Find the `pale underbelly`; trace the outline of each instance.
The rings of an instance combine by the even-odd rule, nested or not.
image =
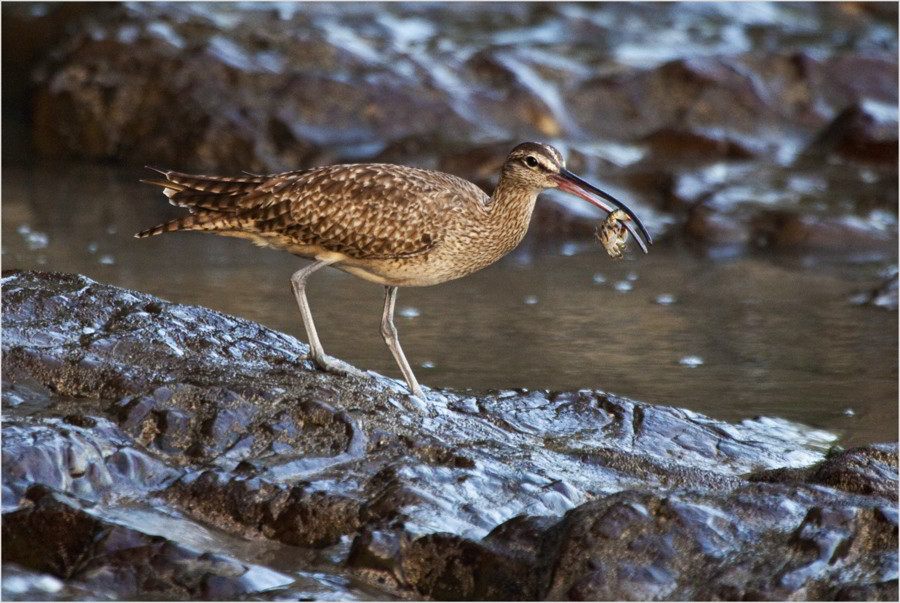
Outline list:
[[[434,285],[465,276],[483,267],[443,262],[433,256],[424,255],[392,259],[367,260],[345,257],[338,260],[333,266],[343,271],[368,281],[391,286],[417,287]],[[327,259],[334,256],[323,256],[316,259]]]
[[[421,254],[391,258],[358,258],[312,245],[287,244],[277,238],[244,231],[216,231],[217,234],[247,239],[260,246],[282,250],[307,259],[331,261],[331,266],[368,281],[391,286],[429,286],[463,277],[496,262],[511,249],[496,250],[479,248],[468,241],[469,245],[442,245]]]

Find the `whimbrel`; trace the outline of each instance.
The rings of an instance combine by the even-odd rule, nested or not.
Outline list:
[[[411,394],[426,399],[400,346],[393,318],[398,286],[429,286],[465,276],[499,260],[518,245],[526,233],[539,192],[552,187],[579,196],[608,212],[624,217],[623,224],[646,252],[652,238],[634,213],[625,205],[567,170],[561,153],[547,144],[527,142],[514,147],[503,164],[499,182],[490,198],[473,183],[445,173],[391,164],[363,164],[333,165],[272,175],[208,176],[158,170],[166,180],[145,181],[162,187],[171,204],[190,209],[190,214],[142,231],[134,236],[146,237],[172,231],[201,231],[248,239],[258,245],[284,250],[314,262],[292,274],[291,282],[309,341],[309,358],[321,369],[354,374],[360,373],[325,355],[317,334],[305,291],[310,274],[328,265],[386,287],[381,332],[404,377]]]

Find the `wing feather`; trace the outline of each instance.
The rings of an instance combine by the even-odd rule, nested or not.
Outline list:
[[[487,196],[473,184],[449,174],[390,164],[352,164],[319,167],[303,171],[261,176],[216,177],[157,170],[168,180],[154,183],[164,186],[171,203],[192,209],[195,214],[142,232],[143,237],[175,230],[208,230],[230,235],[238,231],[261,235],[275,247],[310,246],[341,253],[350,257],[371,259],[401,257],[423,253],[439,245],[445,233],[448,214],[474,198],[486,202]]]

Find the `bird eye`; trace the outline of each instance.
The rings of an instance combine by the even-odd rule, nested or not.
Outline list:
[[[537,167],[538,165],[538,161],[532,156],[527,156],[525,160],[526,165],[530,167]]]

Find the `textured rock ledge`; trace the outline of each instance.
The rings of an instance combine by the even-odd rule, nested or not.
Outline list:
[[[252,322],[59,273],[13,272],[3,277],[3,599],[169,598],[174,599],[350,599],[897,599],[897,445],[873,445],[824,456],[825,434],[771,418],[730,425],[688,411],[639,403],[601,392],[489,392],[476,397],[431,390],[427,413],[415,413],[398,383],[376,375],[368,382],[316,372],[301,359],[305,345]]]

